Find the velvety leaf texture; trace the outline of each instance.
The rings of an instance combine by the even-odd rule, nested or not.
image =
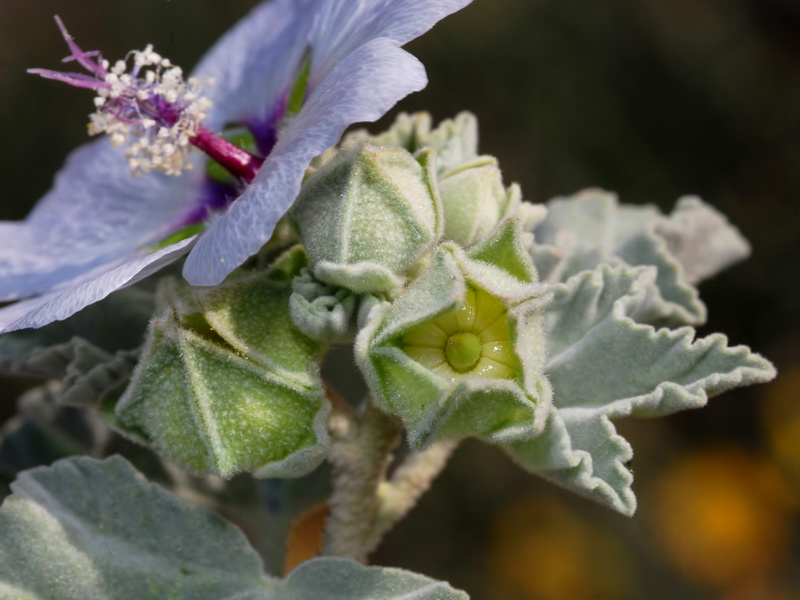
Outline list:
[[[716,210],[694,197],[681,198],[672,214],[666,216],[653,206],[620,205],[615,195],[598,190],[587,190],[571,197],[554,199],[549,202],[547,218],[535,228],[536,245],[531,249],[542,279],[555,283],[566,281],[570,277],[600,264],[654,265],[657,269],[656,287],[650,293],[661,301],[651,306],[647,316],[648,322],[655,325],[699,325],[705,322],[707,312],[694,285],[749,255],[749,246],[739,232]]]
[[[62,385],[50,392],[62,404],[95,406],[111,392],[120,388],[132,373],[139,353],[138,349],[153,310],[153,292],[136,286],[121,291],[62,322],[54,323],[40,329],[13,332],[0,336],[0,373],[12,375],[62,380]]]
[[[633,456],[630,446],[614,429],[610,419],[629,416],[652,417],[704,406],[709,398],[732,388],[767,381],[775,376],[774,366],[744,346],[729,347],[724,336],[717,334],[696,340],[693,328],[660,329],[638,323],[630,317],[650,301],[657,274],[652,267],[603,267],[577,275],[565,283],[554,286],[554,299],[547,311],[545,327],[548,338],[548,357],[545,371],[553,387],[553,403],[544,433],[533,440],[507,445],[509,452],[523,466],[573,490],[596,499],[625,514],[633,514],[636,504],[631,488],[632,475],[624,465]]]
[[[287,593],[279,598],[289,600],[467,600],[468,596],[463,592],[456,590],[446,583],[430,579],[426,577],[398,569],[375,567],[365,567],[353,561],[334,558],[308,560],[290,573],[286,580]]]
[[[209,511],[191,505],[143,479],[124,459],[113,457],[103,461],[86,458],[66,459],[46,468],[39,468],[23,473],[12,487],[14,493],[0,506],[0,598],[27,600],[180,600],[408,600],[465,600],[468,596],[439,581],[396,569],[368,567],[343,559],[314,559],[299,566],[283,581],[264,576],[260,559],[239,530]]]
[[[67,406],[60,403],[61,384],[52,381],[47,384],[28,391],[18,399],[16,416],[0,426],[0,481],[10,483],[19,471],[50,463],[76,453],[99,455],[110,439],[110,428],[96,411]],[[6,495],[6,489],[0,489],[0,499]]]
[[[118,457],[99,462],[85,457],[57,462],[53,467],[36,469],[22,474],[12,488],[14,494],[5,501],[0,512],[0,597],[11,598],[64,600],[68,598],[92,599],[139,600],[147,598],[192,598],[196,599],[261,598],[268,585],[261,573],[261,562],[239,531],[215,515],[181,501],[155,485],[145,482],[127,462]]]

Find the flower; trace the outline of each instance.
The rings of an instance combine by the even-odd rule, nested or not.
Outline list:
[[[402,419],[411,446],[421,447],[437,438],[477,437],[495,443],[528,440],[542,431],[550,408],[551,388],[543,373],[545,346],[542,324],[550,295],[548,287],[538,283],[535,269],[523,246],[521,225],[517,219],[509,219],[500,224],[486,241],[467,252],[452,242],[443,243],[434,254],[427,269],[392,302],[377,306],[369,313],[355,343],[356,359],[377,405]]]
[[[295,199],[309,161],[334,144],[351,123],[376,120],[404,96],[425,86],[426,80],[423,65],[399,47],[428,30],[440,19],[466,5],[472,0],[275,0],[262,4],[221,39],[200,63],[192,76],[216,82],[202,91],[208,102],[197,110],[207,116],[202,127],[209,131],[220,131],[229,124],[245,125],[255,138],[263,163],[248,184],[234,187],[213,181],[202,168],[187,169],[177,176],[151,172],[133,179],[126,156],[109,146],[120,138],[97,141],[75,150],[68,158],[53,187],[23,222],[0,222],[0,301],[19,301],[0,309],[0,332],[39,326],[67,317],[116,290],[140,280],[189,252],[183,276],[193,285],[216,285],[269,240],[276,224]],[[72,55],[66,60],[89,61],[99,53],[84,53],[71,43]],[[170,237],[190,226],[205,231],[176,241]],[[204,159],[197,154],[186,159],[199,168]],[[303,104],[294,103],[298,82]]]

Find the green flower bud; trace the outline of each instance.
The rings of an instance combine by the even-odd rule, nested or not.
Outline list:
[[[159,452],[193,472],[210,472],[227,477],[244,470],[260,477],[296,477],[311,471],[324,459],[328,442],[326,425],[329,408],[317,370],[322,348],[295,328],[289,316],[288,299],[291,292],[288,284],[276,282],[263,272],[210,290],[198,290],[175,280],[163,280],[159,293],[160,316],[152,321],[142,357],[129,386],[116,405],[115,416],[122,431],[155,447]]]
[[[355,329],[353,316],[358,302],[358,296],[351,291],[344,288],[328,285],[316,280],[307,269],[292,280],[293,292],[290,297],[289,305],[291,318],[295,324],[304,334],[313,339],[325,342],[345,342],[352,339]]]
[[[525,233],[525,246],[529,246],[532,241],[530,231],[546,218],[546,208],[542,205],[531,204],[522,200],[519,186],[515,184],[506,189],[503,184],[500,170],[494,157],[482,156],[439,175],[439,192],[442,200],[444,215],[444,238],[452,240],[464,247],[468,248],[485,240],[501,220],[512,217],[519,219],[522,229]]]
[[[437,251],[430,265],[392,304],[374,312],[356,340],[357,358],[377,405],[403,419],[411,444],[421,446],[435,438],[473,436],[494,442],[529,439],[542,430],[551,398],[551,389],[543,373],[545,348],[542,330],[543,307],[549,300],[548,288],[537,282],[536,272],[522,244],[520,222],[510,219],[501,224],[485,242],[468,253],[454,244],[446,243]]]
[[[352,342],[357,330],[364,321],[366,315],[374,304],[381,302],[376,296],[356,294],[348,289],[329,285],[316,280],[307,268],[292,280],[292,293],[289,300],[289,305],[291,317],[298,329],[312,339],[327,343],[347,343]]]
[[[375,146],[388,147],[400,147],[414,153],[426,148],[435,150],[437,154],[437,169],[440,174],[477,159],[478,133],[477,117],[468,112],[459,113],[455,118],[442,121],[435,129],[431,129],[433,119],[426,111],[412,114],[400,113],[388,130],[380,134],[372,135],[365,130],[357,130],[348,134],[342,141],[342,148],[350,148],[365,142]]]
[[[431,115],[426,112],[399,113],[390,127],[381,133],[373,135],[364,129],[355,130],[348,133],[341,142],[342,148],[355,148],[365,143],[380,147],[395,147],[404,148],[413,154],[424,147],[430,147],[428,143],[431,134],[432,120]]]
[[[502,183],[501,174],[494,157],[485,156],[444,174],[439,178],[439,189],[444,211],[444,237],[454,241],[464,247],[469,247],[484,240],[494,229],[502,216],[501,212],[507,202],[507,193]]]
[[[297,221],[314,275],[320,281],[352,290],[358,293],[395,293],[401,289],[407,276],[412,275],[423,266],[424,260],[440,238],[442,229],[441,206],[435,183],[433,151],[424,151],[415,157],[399,148],[381,149],[366,144],[343,152],[308,178],[292,210],[292,214]]]

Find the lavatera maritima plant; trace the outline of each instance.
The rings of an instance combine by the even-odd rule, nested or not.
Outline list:
[[[348,46],[332,56],[343,61],[359,48],[350,39],[327,39],[318,23],[348,11],[368,11],[373,29],[355,29],[364,44],[391,39],[392,50],[463,4],[456,2],[399,26],[394,4],[309,2],[322,16],[308,25],[287,2],[275,1],[262,10],[279,11],[311,41],[284,75],[281,120],[271,121],[272,146],[238,108],[211,125],[233,120],[247,126],[218,136],[199,124],[149,137],[147,121],[132,122],[139,101],[154,111],[178,84],[170,65],[146,52],[135,57],[158,73],[135,80],[69,41],[72,55],[92,76],[45,74],[96,91],[116,108],[93,117],[95,127],[133,142],[126,155],[140,175],[133,189],[151,199],[175,189],[180,200],[158,227],[137,221],[137,235],[81,265],[67,256],[47,273],[42,249],[28,278],[20,262],[4,270],[6,299],[31,297],[1,309],[9,329],[45,325],[0,336],[0,368],[5,372],[46,377],[52,381],[22,398],[19,417],[0,430],[0,468],[11,474],[71,453],[101,457],[120,451],[145,474],[122,458],[73,457],[19,474],[0,509],[0,597],[32,599],[94,598],[291,599],[464,599],[466,594],[419,574],[363,565],[386,532],[414,506],[460,441],[472,437],[499,447],[524,469],[631,516],[637,507],[629,468],[632,446],[614,430],[614,418],[654,417],[704,405],[710,397],[735,387],[768,381],[776,373],[767,360],[717,334],[696,340],[694,328],[707,316],[695,284],[748,254],[748,244],[723,216],[697,198],[683,198],[669,216],[651,207],[620,205],[614,195],[594,189],[539,205],[523,201],[518,185],[505,186],[496,159],[477,153],[477,119],[466,112],[433,128],[427,114],[402,115],[380,136],[356,130],[327,151],[346,125],[340,120],[319,139],[301,127],[323,127],[302,117],[307,110],[324,124],[325,82],[339,68],[314,49]],[[240,230],[253,236],[227,256],[222,241],[241,220],[257,219],[261,191],[284,185],[270,225],[245,223]],[[81,161],[119,161],[107,146],[93,146],[69,163],[41,214],[47,214]],[[342,397],[323,375],[343,347],[352,358],[336,363],[337,381],[363,381],[366,398]],[[200,189],[231,192],[190,224],[184,209],[197,209]],[[195,288],[168,269],[143,279],[193,247],[184,271],[191,283],[219,283]],[[144,172],[166,160],[166,173],[189,161],[194,174],[160,175]],[[184,95],[181,107],[198,118],[212,108]],[[198,274],[200,261],[234,261],[211,271],[213,282]],[[288,163],[300,168],[296,189],[279,178]],[[399,86],[367,114],[381,112],[402,93]],[[188,144],[206,150],[215,162],[195,159]],[[229,517],[248,535],[212,512],[209,507]]]

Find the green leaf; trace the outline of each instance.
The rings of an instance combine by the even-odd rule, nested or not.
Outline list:
[[[94,407],[121,387],[129,378],[134,368],[154,304],[154,294],[142,284],[116,292],[103,301],[90,306],[67,320],[51,324],[43,328],[14,332],[0,336],[0,373],[23,376],[62,380],[62,385],[53,392],[61,403]]]
[[[0,506],[0,597],[21,600],[382,600],[467,600],[466,594],[426,577],[397,569],[369,567],[348,560],[331,558],[315,559],[299,565],[284,581],[264,576],[259,557],[248,544],[241,531],[209,511],[189,504],[146,480],[122,458],[114,457],[101,461],[88,458],[65,459],[48,468],[39,468],[21,474],[12,487],[14,493]]]
[[[746,258],[750,253],[750,246],[736,228],[732,226],[722,214],[696,197],[688,196],[679,199],[677,205],[669,217],[656,225],[656,233],[664,239],[670,253],[676,258],[683,268],[685,278],[691,284],[695,284],[714,275],[730,265]]]
[[[545,371],[553,387],[553,402],[543,435],[534,439],[507,445],[507,451],[526,468],[578,492],[592,497],[625,514],[632,514],[635,509],[635,498],[630,488],[633,476],[624,465],[633,456],[630,446],[614,429],[610,419],[630,416],[653,417],[704,406],[709,398],[732,388],[769,381],[775,376],[774,366],[744,346],[729,347],[724,336],[716,334],[697,340],[693,328],[659,329],[636,322],[631,316],[641,313],[651,301],[656,279],[655,268],[603,267],[583,273],[553,287],[554,298],[547,311],[545,329],[548,339],[548,353]]]
[[[143,446],[134,444],[115,434],[97,410],[65,406],[59,403],[59,385],[53,381],[30,391],[19,398],[17,415],[0,428],[0,501],[10,492],[8,486],[20,471],[50,464],[59,459],[80,453],[98,457],[120,452],[150,479],[155,480],[179,496],[199,502],[208,507],[214,507],[227,517],[248,528],[250,541],[260,553],[269,573],[278,575],[283,572],[286,536],[293,520],[312,505],[325,501],[330,494],[330,470],[324,465],[306,476],[295,479],[257,479],[244,475],[227,480],[211,475],[194,478],[172,464],[163,462],[158,456]]]
[[[132,350],[140,345],[149,320],[154,310],[154,293],[143,283],[114,293],[102,301],[89,306],[66,320],[53,323],[41,328],[8,333],[0,336],[0,373],[27,376],[57,378],[63,376],[74,358],[73,351],[63,349],[75,338],[80,338],[85,349],[91,348],[101,360],[120,350]],[[59,347],[51,357],[47,349],[52,346]]]
[[[75,453],[98,454],[108,441],[112,431],[96,411],[67,406],[60,403],[60,386],[55,381],[30,390],[19,398],[17,415],[0,429],[0,474],[13,475],[22,470],[42,465]]]
[[[62,379],[62,385],[56,390],[60,403],[82,406],[96,406],[112,392],[119,389],[129,378],[135,366],[139,350],[118,351],[111,354],[79,337],[75,337],[64,343],[47,346],[31,348],[26,355],[23,344],[16,344],[17,340],[5,340],[0,337],[0,342],[7,341],[3,346],[3,351],[8,358],[4,365],[7,372],[24,375]],[[11,356],[16,345],[22,351],[15,357]]]

